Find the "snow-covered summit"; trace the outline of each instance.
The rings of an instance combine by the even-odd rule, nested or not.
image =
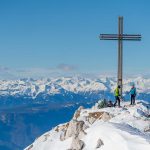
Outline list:
[[[123,102],[121,108],[117,108],[111,107],[106,108],[98,109],[97,104],[89,109],[85,109],[81,107],[76,111],[71,121],[57,126],[50,131],[44,134],[35,140],[34,143],[24,149],[27,150],[97,150],[144,150],[150,150],[150,104],[144,101],[137,101],[136,105],[130,106],[128,102]]]

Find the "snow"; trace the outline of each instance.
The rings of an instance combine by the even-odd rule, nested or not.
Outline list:
[[[63,148],[64,150],[69,149],[69,143],[71,142],[71,138],[64,141],[65,142],[60,142],[59,138],[60,134],[57,134],[54,132],[53,132],[50,133],[51,135],[46,142],[46,135],[49,135],[49,133],[48,133],[44,134],[42,137],[38,138],[38,139],[34,144],[37,146],[32,148],[34,149],[32,150],[45,150],[43,149],[48,150],[50,149],[48,148],[52,149],[59,150]],[[40,141],[40,145],[39,143]]]
[[[105,77],[98,77],[94,79],[82,77],[61,77],[57,78],[53,78],[47,79],[47,78],[32,80],[34,79],[28,79],[8,80],[0,80],[0,95],[10,95],[15,96],[19,95],[22,96],[26,95],[35,98],[41,93],[51,95],[57,94],[62,92],[63,91],[77,93],[82,93],[91,92],[91,93],[99,91],[103,91],[111,93],[113,93],[116,86],[117,85],[116,78],[110,77],[111,78]],[[138,77],[134,78],[128,78],[124,79],[123,91],[125,93],[129,91],[131,87],[131,83],[134,82],[138,93],[142,93],[149,94],[150,92],[150,79],[148,78],[141,77]]]
[[[87,135],[83,141],[85,141],[86,148],[85,146],[84,150],[94,150],[98,140],[100,138],[103,140],[104,144],[105,145],[98,149],[102,150],[135,150],[147,150],[150,148],[150,144],[143,138],[137,135],[133,135],[128,132],[129,128],[127,128],[127,131],[123,131],[117,128],[111,124],[110,123],[102,122],[97,122],[87,131]]]
[[[84,121],[84,122],[87,127],[84,131],[87,133],[84,136],[80,138],[84,143],[84,145],[83,150],[96,150],[96,146],[99,139],[101,139],[103,143],[97,150],[149,150],[150,148],[150,131],[145,132],[145,129],[150,129],[150,112],[149,108],[150,104],[146,102],[142,101],[137,101],[136,105],[130,106],[128,102],[123,102],[121,108],[115,108],[113,107],[100,109],[96,108],[97,104],[91,108],[87,109],[84,109],[80,110],[80,114],[77,119],[77,121]],[[65,128],[63,127],[67,124],[61,124],[50,131],[46,133],[37,139],[35,140],[36,141],[24,150],[66,150],[70,148],[71,146],[72,141],[73,137],[69,137],[64,140],[60,140],[60,135],[64,132]],[[98,118],[92,123],[89,122],[87,118],[88,117],[90,113],[97,113],[99,112],[107,112],[112,117],[108,120],[98,119]],[[76,118],[74,118],[70,121],[72,121]],[[59,126],[59,130],[57,132],[57,130]]]

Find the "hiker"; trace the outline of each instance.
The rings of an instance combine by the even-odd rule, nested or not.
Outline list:
[[[129,93],[130,93],[131,97],[131,104],[129,105],[134,105],[135,103],[136,91],[136,89],[134,85],[132,85],[132,87]]]
[[[120,97],[119,89],[122,88],[118,85],[114,92],[115,99],[114,108],[116,105],[118,101],[118,105],[120,108],[120,100],[119,95]]]

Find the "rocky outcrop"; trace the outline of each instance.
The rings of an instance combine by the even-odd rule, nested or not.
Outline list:
[[[101,118],[103,121],[109,121],[113,116],[107,112],[104,112]]]
[[[80,106],[76,112],[74,114],[73,119],[77,120],[80,116],[81,110],[85,109],[84,108],[83,106]]]
[[[33,146],[33,144],[32,144],[25,150],[31,150]]]
[[[150,125],[148,126],[144,129],[144,132],[150,132]]]
[[[86,118],[87,121],[91,124],[92,124],[97,120],[109,121],[113,116],[107,112],[91,112],[91,114],[90,112]]]
[[[68,150],[82,150],[83,149],[85,144],[84,143],[82,140],[80,140],[78,136],[75,136],[75,138],[74,136],[71,144],[71,148]]]
[[[80,138],[82,138],[85,134],[86,136],[86,132],[84,131],[87,127],[84,122],[85,121],[81,121],[73,120],[71,121],[70,121],[67,127],[68,128],[63,128],[62,133],[60,136],[60,140],[62,141],[69,138],[69,137],[73,137],[75,135]]]
[[[96,149],[100,148],[103,144],[104,145],[103,141],[99,138],[97,142]]]
[[[85,129],[87,129],[87,127],[84,121],[80,121],[76,120],[80,117],[81,110],[83,109],[82,105],[75,113],[72,120],[68,123],[62,126],[63,127],[58,127],[54,130],[59,132],[60,131],[62,132],[60,136],[60,140],[63,141],[71,137],[72,137],[72,141],[71,146],[69,150],[82,150],[84,146],[85,145],[83,141],[81,140],[80,139],[86,135]]]
[[[46,150],[48,149],[57,150],[59,149],[64,150],[84,150],[82,149],[90,150],[111,149],[113,150],[118,149],[122,149],[122,147],[126,147],[128,149],[136,149],[141,148],[138,150],[146,149],[144,150],[149,150],[150,147],[149,142],[150,122],[149,118],[145,114],[150,110],[142,104],[137,104],[133,106],[129,106],[129,102],[124,102],[124,106],[120,108],[111,108],[97,109],[99,108],[91,109],[84,109],[81,107],[76,111],[71,121],[62,125],[55,127],[52,131],[48,132],[36,140],[33,145],[30,146],[26,149],[33,150],[37,148],[37,150]],[[128,144],[128,139],[131,139],[131,145]],[[120,144],[116,145],[116,140],[120,142]],[[115,140],[112,138],[115,134]],[[43,149],[42,149],[44,144],[44,149]]]
[[[55,129],[56,132],[64,131],[67,130],[67,129],[69,125],[69,123],[66,123],[66,124],[59,126],[58,125]]]
[[[48,133],[43,135],[44,136],[44,140],[42,141],[47,141],[47,140],[50,136],[50,134]]]

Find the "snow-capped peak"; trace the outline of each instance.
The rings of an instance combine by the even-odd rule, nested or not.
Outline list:
[[[120,108],[109,107],[107,108],[98,109],[97,104],[90,109],[85,109],[81,107],[76,111],[71,121],[63,124],[59,125],[35,140],[36,141],[24,150],[144,150],[149,150],[150,148],[150,104],[143,101],[137,101],[136,105],[130,106],[128,102],[122,102],[122,107]]]

